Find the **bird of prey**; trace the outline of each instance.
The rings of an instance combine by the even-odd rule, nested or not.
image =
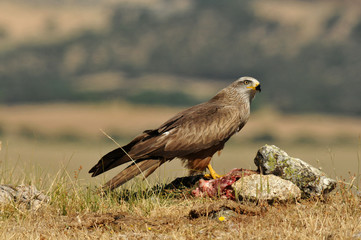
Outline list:
[[[250,116],[250,105],[257,91],[261,91],[260,83],[255,79],[251,77],[241,77],[219,92],[212,98],[208,101],[189,108],[177,114],[164,123],[158,128],[150,130],[146,130],[141,134],[134,138],[131,142],[124,146],[116,149],[103,156],[95,166],[89,170],[93,177],[125,163],[130,162],[132,163],[104,185],[104,188],[111,190],[118,187],[141,173],[146,177],[155,171],[162,164],[175,158],[181,159],[189,170],[191,174],[202,172],[208,167],[211,177],[216,178],[220,177],[213,169],[210,163],[212,156],[223,148],[228,139],[243,128]]]

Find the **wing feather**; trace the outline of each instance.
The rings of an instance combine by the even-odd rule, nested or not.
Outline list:
[[[164,152],[169,155],[173,152],[177,154],[188,155],[188,154],[206,149],[218,144],[223,141],[225,141],[235,133],[236,133],[243,120],[242,115],[239,108],[228,106],[208,106],[208,109],[199,109],[190,115],[184,115],[179,121],[177,127],[174,128],[172,134],[169,134],[164,147]]]

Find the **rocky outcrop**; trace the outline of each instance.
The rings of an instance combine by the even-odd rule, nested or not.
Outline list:
[[[321,196],[330,192],[336,187],[336,181],[327,177],[325,173],[298,158],[291,157],[284,151],[273,145],[266,145],[259,149],[254,161],[260,173],[267,175],[272,174],[292,182],[301,189],[303,197]]]
[[[327,177],[325,173],[298,158],[291,157],[284,151],[273,145],[265,145],[259,149],[254,161],[259,170],[255,171],[240,169],[234,169],[229,173],[218,179],[213,179],[209,180],[200,178],[192,192],[193,196],[200,197],[208,196],[209,197],[218,197],[230,199],[246,199],[254,201],[262,200],[273,201],[285,201],[295,199],[302,197],[306,198],[309,197],[322,196],[334,190],[336,186],[336,181]]]

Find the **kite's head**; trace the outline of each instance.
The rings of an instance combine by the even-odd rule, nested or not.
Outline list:
[[[261,92],[261,87],[259,81],[254,78],[246,76],[240,78],[231,84],[231,87],[238,93],[237,95],[243,99],[247,99],[252,100],[254,97],[257,91]]]
[[[216,96],[212,98],[212,101],[229,101],[239,103],[243,103],[251,101],[254,97],[257,91],[261,92],[261,87],[259,81],[254,78],[246,76],[242,77],[235,81],[227,87],[221,90]]]
[[[254,91],[254,93],[257,91],[261,92],[261,87],[259,81],[254,78],[246,76],[244,77],[242,77],[237,80],[232,84],[238,91],[243,92],[249,92],[249,90]]]
[[[246,76],[244,77],[242,77],[235,81],[235,84],[237,88],[245,90],[250,89],[252,90],[261,92],[261,87],[259,81],[254,78]]]

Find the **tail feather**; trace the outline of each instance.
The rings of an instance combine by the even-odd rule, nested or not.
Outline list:
[[[145,133],[138,136],[131,141],[131,142],[124,146],[116,149],[103,156],[94,167],[92,167],[89,171],[89,173],[92,173],[92,177],[94,177],[113,168],[130,161],[132,160],[128,155],[127,153],[129,153],[133,147],[147,136],[147,134]]]
[[[131,161],[131,160],[127,154],[126,156],[125,149],[123,150],[122,148],[118,148],[114,150],[105,155],[100,159],[96,165],[89,170],[89,173],[92,173],[91,177],[94,177],[100,174],[120,165],[127,162]]]
[[[135,177],[136,176],[145,171],[148,170],[145,177],[149,176],[149,175],[157,169],[160,165],[164,163],[164,160],[155,159],[152,159],[148,160],[144,160],[140,162],[135,164],[133,163],[118,174],[104,185],[103,188],[112,190],[116,188]]]

